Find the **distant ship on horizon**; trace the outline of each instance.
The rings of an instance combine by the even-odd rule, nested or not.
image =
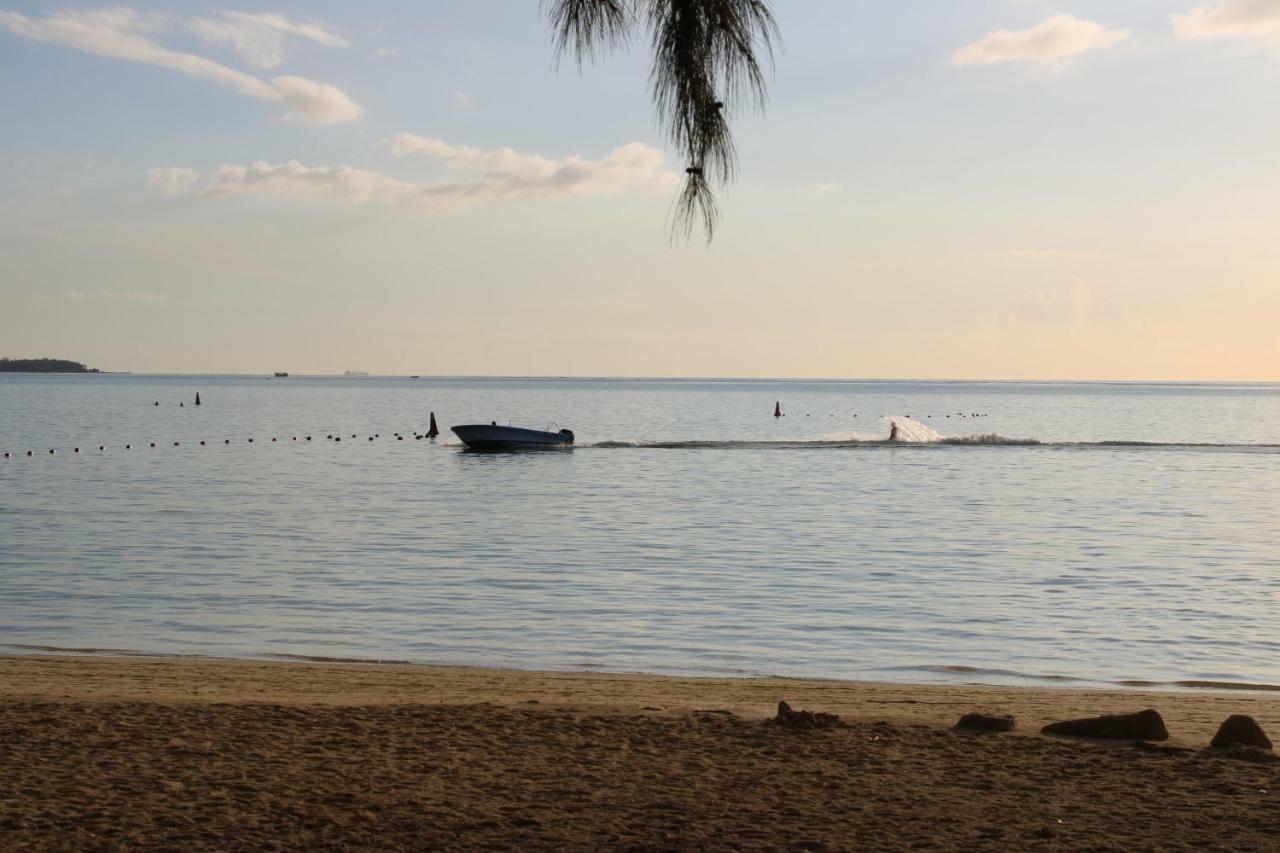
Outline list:
[[[366,371],[352,370],[348,370],[344,372],[345,376],[367,376],[370,374]]]

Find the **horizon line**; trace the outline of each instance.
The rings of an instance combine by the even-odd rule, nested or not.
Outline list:
[[[919,384],[1085,384],[1108,385],[1280,385],[1280,379],[1160,379],[1138,378],[1114,379],[1084,378],[949,378],[927,377],[849,377],[642,375],[562,374],[441,374],[369,373],[350,375],[339,373],[290,373],[285,377],[275,377],[273,372],[175,372],[111,370],[99,369],[98,372],[0,372],[0,375],[61,377],[76,376],[201,377],[284,379],[348,379],[354,381],[374,379],[598,381],[695,382],[782,382],[887,384],[896,383]]]

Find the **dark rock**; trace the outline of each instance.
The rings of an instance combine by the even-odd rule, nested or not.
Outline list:
[[[786,701],[780,701],[777,714],[774,720],[777,724],[796,729],[821,729],[837,727],[843,725],[838,715],[828,713],[807,711],[794,711]]]
[[[1014,730],[1016,724],[1014,718],[1008,715],[1000,716],[989,715],[978,713],[971,713],[963,716],[955,726],[955,729],[988,732],[1006,732]]]
[[[1280,763],[1280,757],[1270,750],[1254,746],[1237,746],[1220,749],[1211,749],[1203,751],[1199,754],[1204,757],[1221,758],[1263,764]]]
[[[1152,708],[1134,714],[1120,715],[1106,715],[1097,717],[1053,723],[1043,727],[1041,733],[1106,739],[1165,741],[1170,737],[1161,715]]]
[[[1212,748],[1223,748],[1235,746],[1250,746],[1268,750],[1272,749],[1272,743],[1260,726],[1252,717],[1244,715],[1232,715],[1223,722],[1211,743]]]

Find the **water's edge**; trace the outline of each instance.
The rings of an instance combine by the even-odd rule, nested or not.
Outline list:
[[[593,668],[532,668],[475,663],[446,663],[400,659],[383,659],[275,653],[264,653],[235,657],[190,653],[158,652],[124,649],[75,648],[21,643],[0,643],[0,657],[65,657],[140,658],[152,660],[223,662],[270,662],[327,665],[334,664],[365,666],[397,666],[430,669],[505,671],[539,673],[638,676],[655,678],[754,681],[760,680],[860,684],[940,686],[967,686],[1084,691],[1111,690],[1122,692],[1151,691],[1181,693],[1219,692],[1226,694],[1251,693],[1280,693],[1280,685],[1243,683],[1191,679],[1168,682],[1128,679],[1113,681],[1095,681],[1065,676],[1037,676],[965,666],[914,667],[917,673],[952,673],[957,678],[932,680],[910,679],[866,679],[776,674],[730,674],[702,671],[685,673],[620,670]],[[959,678],[961,674],[999,676],[1010,680],[983,680]]]

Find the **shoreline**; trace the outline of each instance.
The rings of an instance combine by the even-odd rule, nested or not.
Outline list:
[[[280,653],[267,653],[242,657],[178,652],[156,652],[116,648],[74,647],[21,643],[0,643],[0,659],[29,657],[162,660],[222,663],[263,663],[405,667],[419,669],[494,671],[563,675],[579,674],[649,678],[740,681],[817,682],[837,684],[909,687],[989,687],[994,689],[1061,690],[1079,690],[1095,692],[1170,694],[1215,692],[1225,694],[1280,694],[1280,684],[1210,679],[1186,679],[1163,681],[1132,678],[1110,682],[1066,676],[1035,676],[971,666],[942,666],[921,668],[912,672],[948,673],[955,678],[932,680],[853,678],[817,675],[782,675],[763,673],[670,672],[639,670],[530,668],[476,663],[434,663],[392,658],[369,658]],[[963,680],[963,676],[979,678],[985,675],[998,675],[1006,681]]]
[[[1280,690],[1150,689],[1142,686],[1104,687],[869,682],[814,678],[685,676],[655,674],[532,670],[368,661],[264,660],[162,655],[42,654],[0,654],[0,701],[207,703],[261,703],[292,706],[491,705],[502,707],[539,706],[607,713],[727,711],[749,720],[772,717],[779,701],[842,715],[846,719],[947,727],[969,711],[1013,714],[1024,735],[1058,720],[1154,707],[1165,716],[1174,745],[1203,747],[1226,716],[1243,713],[1256,717],[1265,730],[1280,732]]]

